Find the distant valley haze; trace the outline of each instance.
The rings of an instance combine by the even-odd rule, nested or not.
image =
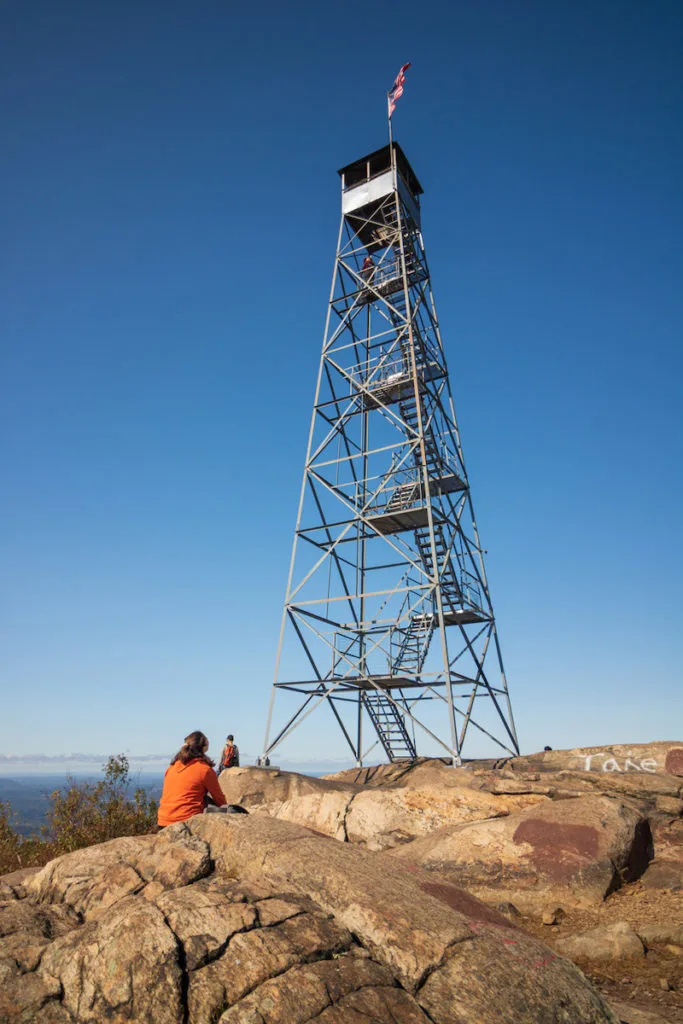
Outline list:
[[[0,754],[0,777],[16,777],[29,774],[54,776],[58,774],[84,776],[97,776],[111,755],[78,753],[48,755],[42,754]],[[297,760],[278,759],[276,755],[271,763],[286,770],[311,774],[331,773],[353,765],[348,758]],[[133,779],[140,773],[157,773],[165,771],[175,750],[168,753],[126,754]],[[253,765],[258,755],[241,750],[241,761],[243,766]],[[215,760],[219,752],[212,750]]]

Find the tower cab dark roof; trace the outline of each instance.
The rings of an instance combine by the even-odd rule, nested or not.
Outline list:
[[[341,168],[338,172],[342,179],[342,187],[344,191],[378,176],[391,169],[391,147],[387,145]],[[419,181],[398,142],[391,142],[395,155],[397,169],[414,198],[424,193]]]

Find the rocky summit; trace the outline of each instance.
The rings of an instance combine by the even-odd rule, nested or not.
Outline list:
[[[0,878],[0,1023],[107,1022],[167,1024],[553,1024],[655,1024],[679,1020],[683,935],[683,743],[660,744],[582,749],[452,766],[432,760],[355,770],[320,779],[261,768],[228,768],[219,779],[229,801],[249,809],[249,815],[203,814],[153,835],[118,839],[55,859],[43,868]],[[609,963],[609,977],[654,969],[651,999],[611,989],[598,966]]]

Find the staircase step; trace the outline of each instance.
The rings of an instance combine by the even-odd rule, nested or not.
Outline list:
[[[417,754],[406,730],[404,721],[395,707],[385,695],[380,693],[368,693],[365,698],[366,706],[383,747],[391,761],[399,757],[414,758]]]

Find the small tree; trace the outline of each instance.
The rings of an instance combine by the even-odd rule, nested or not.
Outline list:
[[[51,844],[43,841],[35,836],[25,838],[16,830],[15,825],[16,816],[10,804],[0,802],[0,875],[28,867],[39,866],[45,863],[55,855]]]
[[[156,824],[156,802],[147,796],[143,788],[137,788],[130,797],[129,761],[123,753],[109,757],[103,768],[104,779],[97,783],[77,782],[71,777],[66,787],[51,794],[51,807],[47,814],[48,825],[42,832],[55,848],[54,856],[123,836],[139,835],[150,832]]]
[[[13,814],[11,805],[0,801],[0,874],[11,872],[22,866],[19,854],[21,839],[12,824]]]

